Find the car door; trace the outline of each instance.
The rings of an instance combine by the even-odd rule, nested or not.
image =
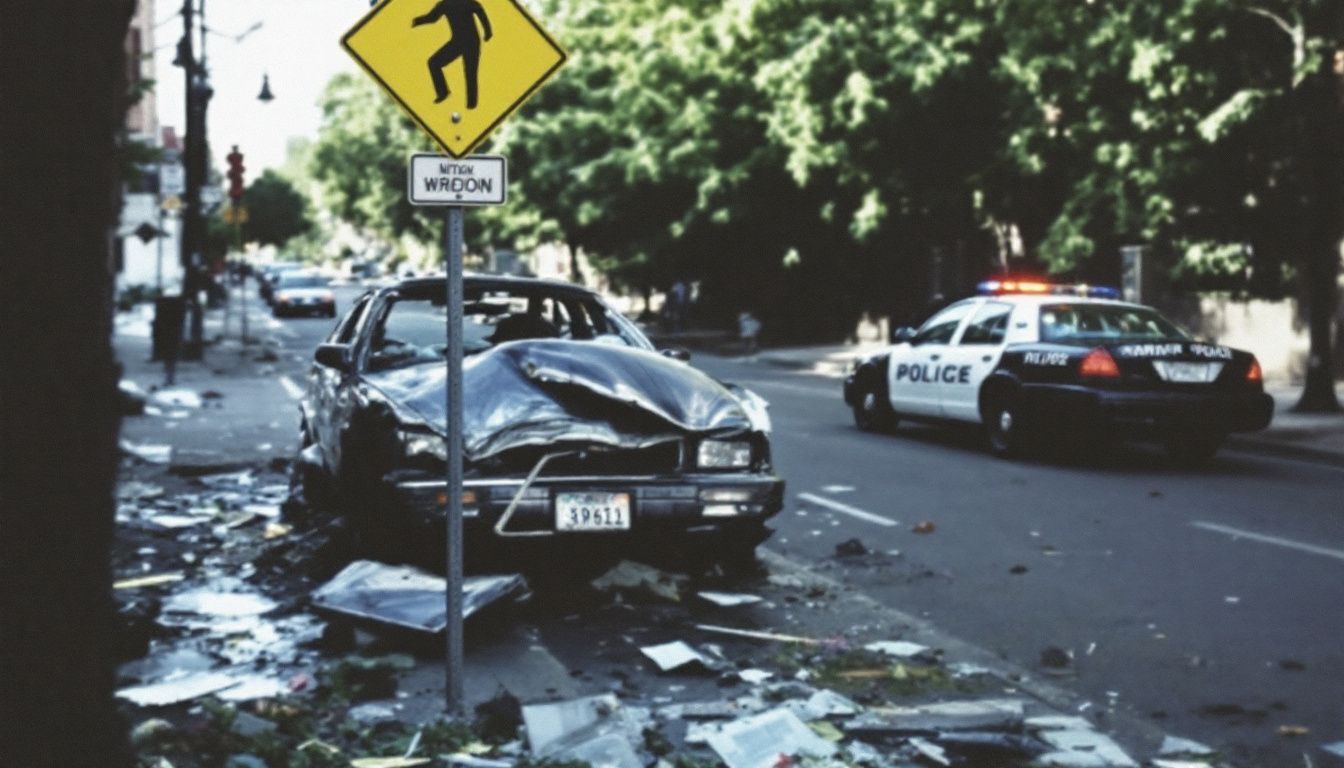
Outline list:
[[[314,364],[311,370],[304,405],[310,428],[322,450],[324,463],[330,469],[335,469],[339,458],[339,430],[337,405],[342,391],[353,377],[351,373],[320,364]],[[352,349],[348,359],[354,361],[353,346],[372,298],[366,297],[357,302],[350,312],[329,337],[327,343],[347,345]]]
[[[902,414],[936,417],[941,415],[939,376],[943,358],[956,331],[975,306],[977,300],[967,300],[952,305],[936,313],[923,324],[910,342],[893,347],[887,372],[889,396],[893,410]]]
[[[1014,305],[1006,301],[986,300],[976,308],[960,333],[948,347],[942,358],[943,365],[939,370],[939,387],[943,415],[948,418],[977,423],[980,419],[978,398],[981,383],[998,365],[1014,310]]]

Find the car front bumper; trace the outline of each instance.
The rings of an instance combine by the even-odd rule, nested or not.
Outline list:
[[[1182,392],[1101,390],[1073,385],[1023,385],[1024,415],[1038,424],[1076,430],[1080,428],[1100,429],[1123,436],[1161,436],[1194,430],[1221,433],[1253,431],[1265,428],[1271,421],[1274,405],[1272,397],[1262,392]]]

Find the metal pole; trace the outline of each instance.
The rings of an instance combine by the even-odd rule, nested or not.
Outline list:
[[[463,239],[463,209],[459,206],[448,206],[445,217],[446,279],[447,286],[446,321],[447,340],[446,359],[447,440],[446,589],[446,706],[449,716],[460,716],[463,711],[463,677],[464,661],[462,599],[463,576],[462,517],[463,458],[462,451],[462,384],[463,346],[461,334],[463,318],[463,292],[462,261]]]
[[[163,294],[162,276],[163,260],[163,244],[166,234],[164,229],[165,217],[165,213],[161,204],[158,213],[158,227],[159,231],[156,244],[157,251],[156,256],[156,298],[161,298]]]

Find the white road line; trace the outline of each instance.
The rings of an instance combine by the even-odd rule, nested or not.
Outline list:
[[[834,396],[837,402],[843,402],[839,396],[842,391],[838,388],[823,388],[777,381],[756,379],[748,380],[734,380],[750,388],[771,388],[789,391],[810,396]]]
[[[295,400],[301,399],[305,391],[287,375],[283,375],[279,377],[279,382],[291,398]]]
[[[1202,521],[1195,521],[1190,524],[1197,528],[1229,535],[1238,538],[1242,538],[1333,558],[1344,561],[1344,550],[1337,550],[1304,543],[1269,535],[1242,530],[1214,523]]]
[[[898,525],[897,521],[810,493],[799,493],[798,498],[804,501],[824,507],[834,511],[885,527],[893,527]]]

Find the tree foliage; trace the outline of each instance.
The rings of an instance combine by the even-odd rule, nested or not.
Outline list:
[[[291,182],[275,171],[268,169],[246,189],[244,200],[248,213],[248,220],[243,226],[243,234],[246,241],[281,246],[293,237],[303,234],[313,227],[307,213],[307,200],[294,186]]]

